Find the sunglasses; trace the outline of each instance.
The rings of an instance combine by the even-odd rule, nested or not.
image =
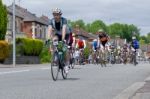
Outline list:
[[[60,16],[60,14],[53,14],[53,16]]]

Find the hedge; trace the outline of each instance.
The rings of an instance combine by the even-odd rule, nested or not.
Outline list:
[[[4,41],[5,40],[0,40],[0,61],[4,61],[8,56],[9,58],[9,54],[10,50],[9,52],[9,46],[8,42]]]
[[[50,63],[51,61],[52,55],[49,50],[49,48],[45,46],[44,48],[43,46],[43,49],[40,55],[40,59],[41,63]]]
[[[42,50],[43,46],[43,41],[41,40],[36,39],[24,38],[17,38],[16,41],[17,47],[16,45],[17,49],[17,53],[22,54],[26,56],[39,56]]]

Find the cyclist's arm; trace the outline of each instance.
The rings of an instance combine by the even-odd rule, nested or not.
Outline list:
[[[52,39],[53,37],[53,33],[52,35],[53,29],[52,24],[52,20],[49,21],[48,32],[48,39]]]
[[[62,40],[65,40],[65,38],[67,30],[67,20],[64,18],[61,19],[63,20],[62,27]]]
[[[67,26],[68,25],[64,24],[62,30],[62,40],[65,40],[66,32]]]
[[[75,47],[78,48],[78,42],[77,42]]]
[[[48,39],[52,39],[53,38],[52,31],[53,29],[51,25],[49,25],[48,30]]]
[[[83,40],[84,46],[84,50],[86,48],[86,44],[85,40]]]

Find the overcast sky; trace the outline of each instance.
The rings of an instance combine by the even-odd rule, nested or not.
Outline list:
[[[23,7],[27,9],[31,12],[37,14],[37,16],[46,15],[50,17],[48,18],[52,18],[51,14],[51,10],[57,7],[63,10],[63,16],[69,19],[73,20],[82,19],[86,22],[91,22],[94,20],[99,19],[103,20],[106,24],[108,24],[116,22],[132,24],[134,24],[140,28],[141,30],[142,35],[146,34],[146,33],[150,32],[150,0],[20,0],[20,3],[18,2],[19,0],[16,0],[16,3]],[[12,1],[14,0],[2,0],[4,4],[8,5],[12,4]]]

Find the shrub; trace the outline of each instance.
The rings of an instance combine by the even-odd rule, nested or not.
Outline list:
[[[9,49],[9,45],[6,41],[0,40],[0,61],[4,61],[8,56],[9,58],[9,51],[10,53]]]
[[[85,48],[83,54],[84,52],[84,56],[87,60],[88,58],[90,53],[90,49],[91,48],[87,47]]]
[[[51,54],[48,49],[48,47],[43,47],[43,49],[40,55],[40,59],[41,63],[47,63],[51,62],[52,55]]]
[[[39,56],[42,50],[43,46],[43,41],[36,39],[22,38],[18,38],[16,39],[17,49],[18,53],[23,53],[23,55],[28,56]]]

